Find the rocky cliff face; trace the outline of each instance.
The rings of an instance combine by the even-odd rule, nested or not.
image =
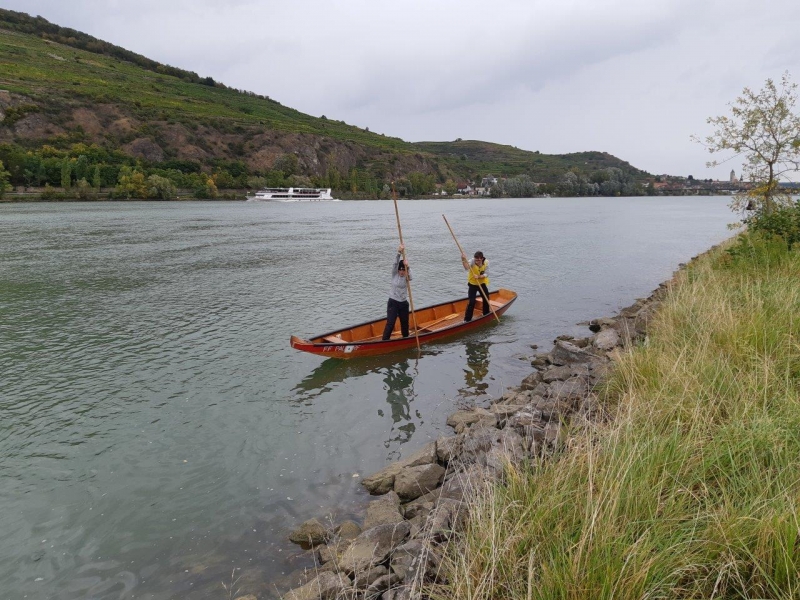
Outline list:
[[[112,104],[70,107],[68,111],[52,111],[23,96],[0,92],[0,142],[21,144],[28,147],[66,138],[121,151],[134,158],[157,164],[169,159],[191,160],[209,168],[216,160],[243,160],[252,172],[263,173],[273,168],[277,159],[286,153],[298,156],[298,169],[301,174],[323,176],[332,167],[344,175],[352,168],[367,169],[377,177],[386,179],[403,176],[411,172],[437,173],[440,168],[435,158],[426,153],[389,150],[336,139],[316,134],[291,132],[263,127],[235,125],[222,120],[216,123],[187,123],[172,119],[143,121],[124,107]]]

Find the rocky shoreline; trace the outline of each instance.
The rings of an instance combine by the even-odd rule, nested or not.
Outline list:
[[[315,518],[305,522],[289,536],[291,541],[311,547],[317,566],[308,572],[309,581],[282,596],[287,600],[350,598],[382,600],[409,600],[418,596],[422,585],[436,580],[445,543],[462,527],[468,513],[470,495],[487,483],[502,479],[507,461],[514,463],[551,454],[564,446],[566,424],[581,420],[590,422],[606,418],[595,391],[616,358],[629,347],[644,340],[649,323],[675,278],[661,284],[651,295],[621,310],[616,316],[596,319],[587,324],[594,335],[582,338],[558,336],[551,351],[534,355],[530,361],[535,370],[516,388],[509,389],[500,397],[489,401],[488,406],[458,410],[446,420],[456,435],[440,437],[404,460],[392,464],[361,481],[368,491],[381,497],[369,503],[362,525],[350,521],[328,527]]]

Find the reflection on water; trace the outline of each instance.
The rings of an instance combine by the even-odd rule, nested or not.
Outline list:
[[[481,396],[487,393],[490,384],[486,381],[489,371],[489,355],[491,343],[486,341],[467,341],[465,344],[465,349],[467,361],[467,365],[464,370],[465,386],[459,389],[462,396]]]
[[[399,445],[408,442],[411,438],[416,428],[412,419],[410,403],[417,397],[414,388],[414,382],[418,372],[418,364],[414,360],[414,367],[410,365],[409,360],[405,359],[383,369],[386,396],[386,400],[390,407],[392,421],[391,432],[394,435],[384,442],[385,447],[389,448],[394,445],[395,449],[389,458],[394,458],[399,455]],[[418,419],[422,418],[418,410],[414,416]],[[378,410],[379,417],[384,415],[383,410]]]
[[[390,460],[400,455],[400,446],[409,441],[416,429],[415,420],[420,421],[423,415],[417,410],[412,413],[411,403],[417,396],[414,387],[414,382],[419,373],[419,361],[427,356],[436,356],[440,351],[428,349],[418,352],[414,349],[401,353],[393,353],[381,356],[360,358],[348,360],[328,359],[322,363],[292,389],[296,400],[309,404],[316,398],[330,391],[344,381],[375,375],[381,378],[392,423],[389,436],[384,442],[384,447],[393,449],[389,454]],[[381,418],[386,415],[385,408],[378,408],[377,413]]]

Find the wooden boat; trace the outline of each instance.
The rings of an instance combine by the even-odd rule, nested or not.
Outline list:
[[[348,328],[324,334],[308,340],[295,336],[291,336],[291,346],[295,349],[330,358],[350,358],[377,355],[417,347],[414,328],[414,316],[409,316],[409,324],[411,329],[409,337],[402,338],[398,319],[390,339],[385,341],[381,339],[386,322],[386,318],[368,322]],[[469,322],[462,321],[469,298],[455,300],[415,310],[420,344],[431,342],[442,338],[474,329],[495,320],[494,314],[482,315],[483,298],[477,298],[473,320]],[[499,316],[503,314],[517,298],[517,293],[506,289],[500,289],[489,293],[489,300],[495,312]]]

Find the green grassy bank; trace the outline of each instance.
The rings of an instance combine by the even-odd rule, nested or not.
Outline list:
[[[800,402],[798,395],[800,352],[797,337],[800,320],[800,253],[787,250],[784,242],[748,238],[700,258],[679,274],[644,344],[621,358],[601,395],[613,418],[604,423],[573,426],[565,448],[556,456],[518,470],[510,469],[505,485],[494,488],[478,499],[469,526],[445,562],[448,583],[431,591],[434,598],[615,599],[668,598],[799,598],[800,594]]]

